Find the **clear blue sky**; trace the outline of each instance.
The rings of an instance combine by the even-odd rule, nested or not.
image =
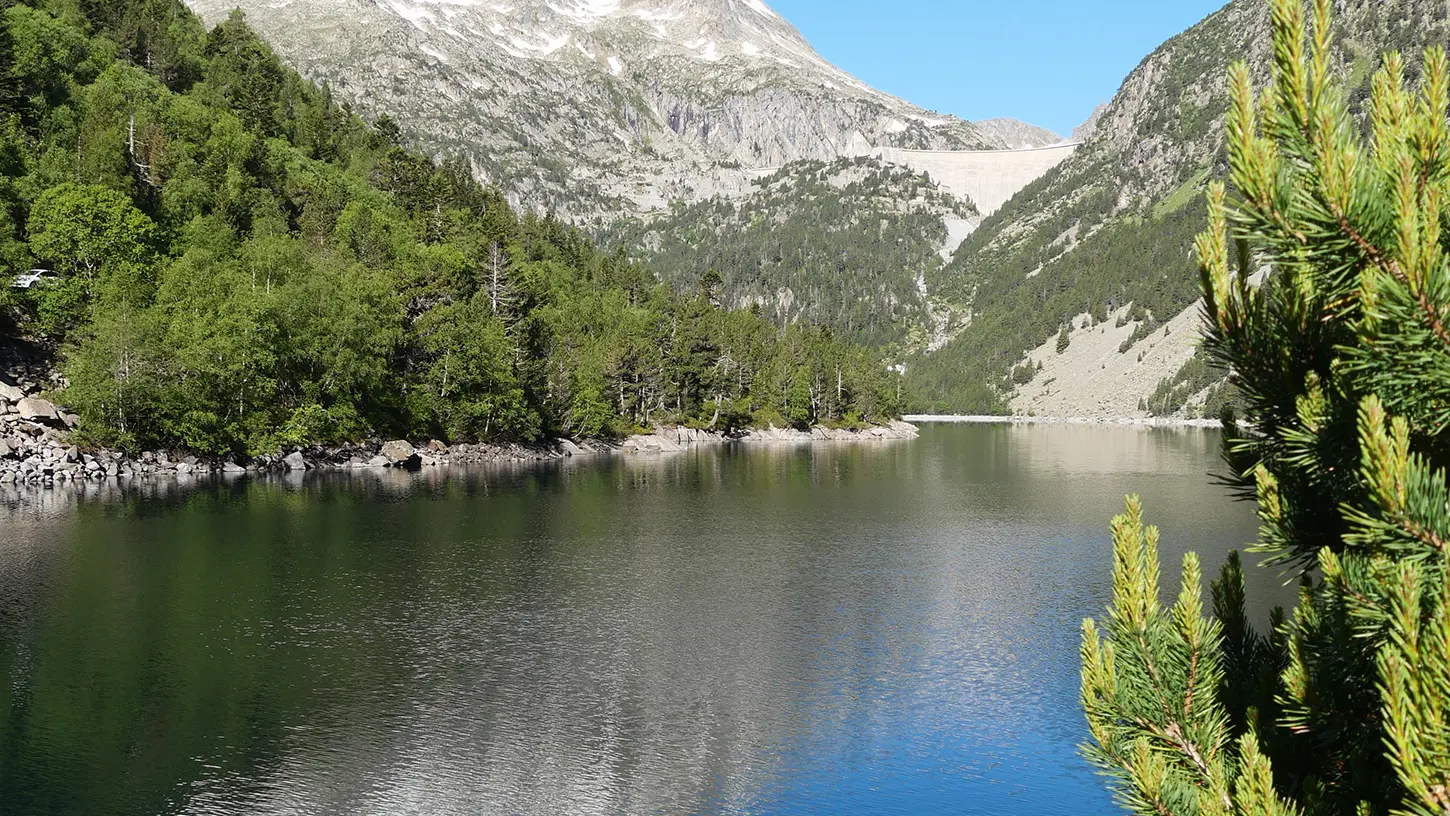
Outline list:
[[[1157,46],[1222,6],[1227,0],[765,0],[794,24],[824,57],[869,84],[929,109],[974,120],[998,117],[1018,118],[1066,135],[1089,115],[1096,104],[1110,99],[1128,73]]]

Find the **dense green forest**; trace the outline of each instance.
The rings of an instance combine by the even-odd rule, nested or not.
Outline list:
[[[688,287],[711,271],[720,277],[723,295],[734,305],[758,304],[783,327],[800,319],[826,326],[858,342],[879,347],[923,347],[931,313],[922,281],[941,270],[948,230],[944,219],[966,220],[978,215],[974,206],[941,189],[925,175],[867,157],[796,162],[759,181],[748,195],[738,199],[716,197],[691,204],[677,202],[664,214],[627,220],[606,230],[608,238],[629,248],[632,254],[653,260],[672,285]]]
[[[220,455],[386,435],[455,440],[530,440],[550,435],[607,436],[670,421],[726,429],[749,424],[855,423],[897,412],[901,385],[877,358],[820,330],[794,322],[783,332],[756,311],[722,310],[717,279],[703,275],[687,294],[672,294],[647,268],[606,252],[553,217],[514,212],[498,191],[479,186],[463,160],[434,161],[402,147],[397,128],[385,117],[371,126],[284,66],[238,15],[209,32],[179,0],[0,0],[0,265],[15,274],[36,265],[55,274],[30,289],[0,289],[0,331],[54,347],[66,386],[59,396],[82,416],[81,433],[95,443],[183,448]]]

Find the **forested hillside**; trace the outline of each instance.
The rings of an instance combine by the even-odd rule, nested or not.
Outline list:
[[[1101,116],[1092,136],[1076,154],[1015,197],[973,234],[933,286],[938,293],[970,310],[973,323],[942,351],[912,362],[910,380],[926,406],[971,411],[1001,411],[1013,389],[1012,375],[1026,351],[1052,339],[1079,315],[1133,322],[1135,330],[1123,354],[1198,299],[1198,286],[1190,251],[1192,238],[1204,221],[1202,194],[1208,180],[1224,174],[1224,117],[1229,103],[1224,78],[1232,60],[1248,59],[1258,84],[1268,79],[1268,8],[1258,0],[1235,0],[1198,25],[1160,47],[1137,67]],[[1450,37],[1447,6],[1438,0],[1336,0],[1335,69],[1353,89],[1352,106],[1361,111],[1379,53],[1399,49],[1416,65],[1423,47]],[[1206,386],[1203,370],[1171,376],[1163,388],[1187,381]],[[1160,411],[1180,400],[1157,401]]]
[[[667,213],[626,220],[608,229],[609,238],[654,261],[670,283],[680,290],[692,287],[708,275],[718,276],[724,300],[739,307],[757,305],[783,327],[802,320],[826,326],[854,340],[879,347],[925,347],[948,309],[929,300],[924,281],[942,267],[945,253],[956,247],[978,215],[974,206],[944,190],[923,175],[867,157],[830,162],[800,161],[756,182],[753,192],[740,198],[717,197],[692,204],[677,202]]]
[[[63,400],[82,415],[81,433],[100,444],[175,447],[220,455],[383,435],[475,440],[607,435],[662,421],[728,427],[749,423],[853,422],[894,413],[901,386],[878,359],[802,323],[782,332],[754,311],[723,311],[710,285],[675,296],[647,269],[596,247],[557,219],[513,212],[499,192],[479,187],[464,161],[435,162],[406,149],[386,117],[371,127],[283,65],[238,15],[208,32],[179,0],[0,0],[0,263],[13,273],[38,265],[55,273],[29,289],[0,289],[0,331],[57,348]]]

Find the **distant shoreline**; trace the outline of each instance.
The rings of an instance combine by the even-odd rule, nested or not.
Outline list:
[[[1045,417],[972,415],[905,415],[904,421],[916,424],[925,423],[966,424],[999,424],[1028,425],[1032,424],[1113,426],[1122,427],[1164,427],[1221,429],[1221,421],[1214,419],[1139,418]]]

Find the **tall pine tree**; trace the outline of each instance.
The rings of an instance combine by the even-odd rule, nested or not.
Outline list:
[[[1198,559],[1187,556],[1177,602],[1166,609],[1158,601],[1157,531],[1145,525],[1136,499],[1114,523],[1114,597],[1105,622],[1084,622],[1082,698],[1093,737],[1084,752],[1112,776],[1121,804],[1142,814],[1450,814],[1450,517],[1445,471],[1450,452],[1450,264],[1450,126],[1450,67],[1443,49],[1429,50],[1411,88],[1401,56],[1389,53],[1374,81],[1367,138],[1349,113],[1345,91],[1331,72],[1331,0],[1315,0],[1308,21],[1302,0],[1273,0],[1274,69],[1272,83],[1256,99],[1246,65],[1232,68],[1228,130],[1231,200],[1221,183],[1210,190],[1211,228],[1197,241],[1206,307],[1206,350],[1228,369],[1247,402],[1251,431],[1226,430],[1226,455],[1239,490],[1257,500],[1262,529],[1258,548],[1272,564],[1302,573],[1299,606],[1264,639],[1245,623],[1242,575],[1234,558],[1213,587],[1213,615],[1203,614]],[[1253,274],[1265,268],[1269,277],[1256,287]]]

